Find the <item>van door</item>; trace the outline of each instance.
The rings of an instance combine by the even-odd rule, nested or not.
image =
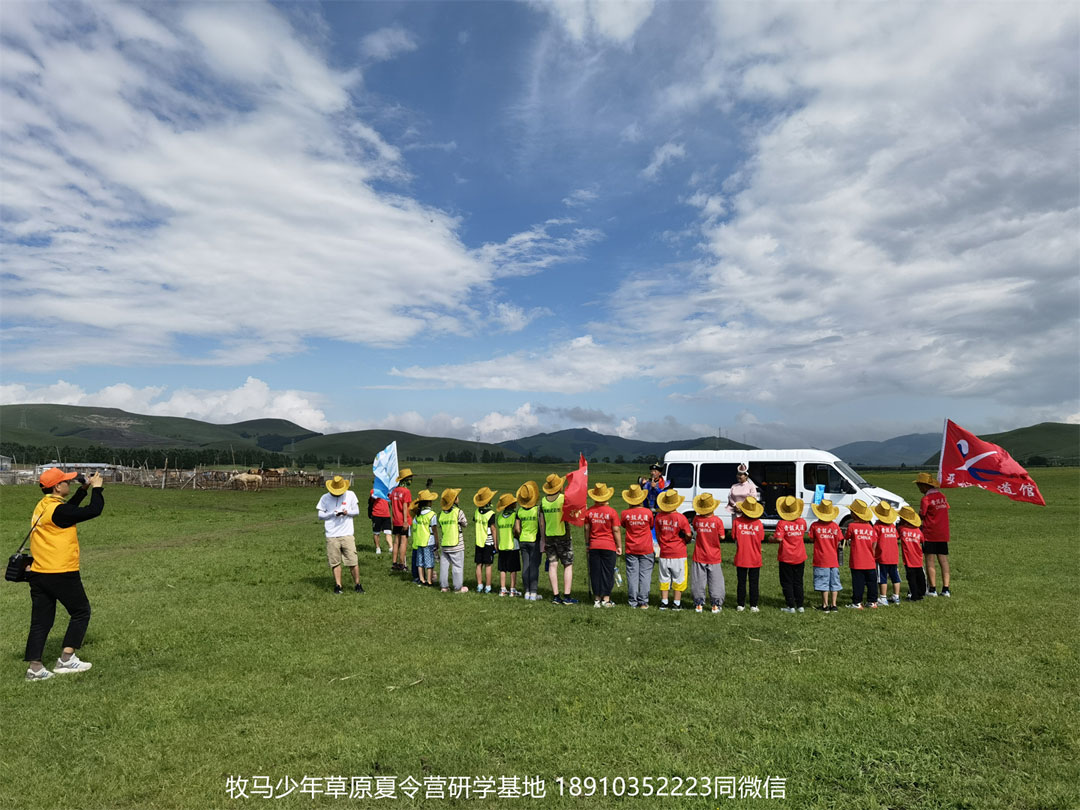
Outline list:
[[[758,488],[765,511],[763,516],[764,520],[775,522],[779,517],[776,511],[776,502],[779,497],[796,494],[796,462],[770,462],[750,462],[749,467],[749,476]]]
[[[816,486],[822,483],[825,487],[824,497],[832,501],[834,505],[847,507],[853,501],[857,491],[853,484],[830,463],[811,463],[804,463],[803,481],[806,492],[805,500],[808,504],[812,501]]]

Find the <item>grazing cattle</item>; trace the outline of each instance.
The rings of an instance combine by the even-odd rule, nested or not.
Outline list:
[[[232,476],[228,481],[237,489],[241,488],[245,490],[259,491],[263,482],[262,476],[258,474],[248,473],[241,473]]]

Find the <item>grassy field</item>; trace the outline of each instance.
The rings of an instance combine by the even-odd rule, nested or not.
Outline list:
[[[370,800],[293,793],[274,802],[290,806],[775,807],[808,808],[1075,808],[1080,806],[1080,619],[1075,572],[1080,520],[1080,469],[1038,471],[1048,508],[1038,508],[974,490],[952,490],[953,597],[869,612],[782,614],[774,550],[766,551],[762,614],[734,612],[734,571],[725,559],[729,607],[719,616],[572,607],[418,589],[388,572],[388,557],[373,555],[366,520],[358,521],[364,594],[332,595],[315,508],[319,489],[255,493],[163,491],[116,486],[106,490],[106,514],[81,528],[84,580],[95,612],[82,654],[95,668],[79,676],[26,684],[21,660],[30,613],[26,584],[0,584],[0,808],[203,808],[257,806],[264,801],[248,782],[248,799],[229,799],[227,778],[266,776],[276,795],[280,779],[311,777],[544,777],[546,799],[424,799]],[[560,797],[557,778],[586,777],[729,777],[786,777],[786,799]],[[438,486],[461,485],[463,505],[483,483],[508,491],[548,469],[415,467],[418,485],[432,473]],[[37,490],[31,486],[0,489],[0,527],[9,555],[24,533]],[[877,475],[871,480],[916,501],[911,475]],[[595,467],[591,477],[624,488],[635,470]],[[45,657],[55,660],[67,616],[61,609]],[[578,531],[577,597],[584,599],[585,565]]]

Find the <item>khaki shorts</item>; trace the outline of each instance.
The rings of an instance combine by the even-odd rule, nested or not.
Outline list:
[[[343,564],[348,567],[358,566],[358,560],[354,536],[326,537],[326,552],[329,565],[333,568]]]

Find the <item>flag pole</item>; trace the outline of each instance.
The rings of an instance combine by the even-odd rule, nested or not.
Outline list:
[[[939,455],[938,475],[937,478],[940,487],[943,482],[943,465],[949,419],[947,418],[943,422],[942,440],[941,449]]]

